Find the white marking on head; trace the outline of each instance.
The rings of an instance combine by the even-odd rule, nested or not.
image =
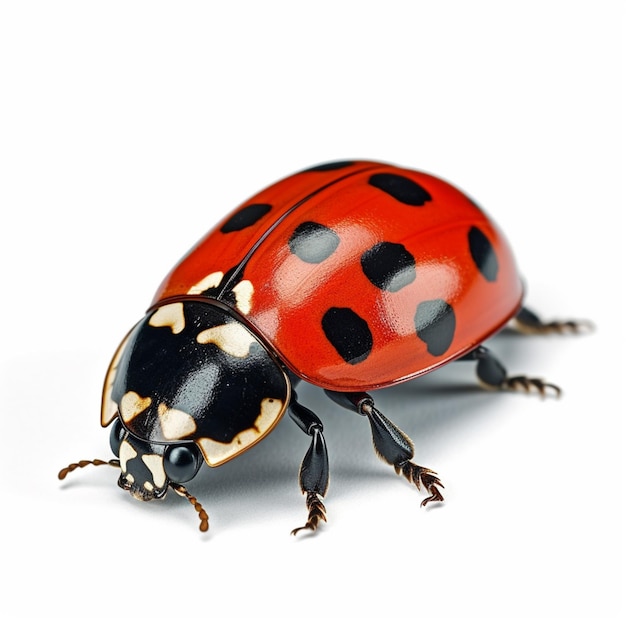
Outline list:
[[[231,442],[223,443],[206,437],[198,439],[196,442],[199,446],[208,465],[213,466],[218,466],[238,455],[259,441],[276,425],[283,413],[283,401],[279,399],[266,398],[261,402],[259,414],[252,427],[242,431],[235,436]]]
[[[157,454],[146,454],[141,457],[143,462],[150,471],[152,473],[154,485],[160,488],[164,486],[167,479],[164,468],[163,461],[163,457]]]
[[[170,441],[184,439],[195,432],[197,427],[196,423],[192,416],[182,410],[168,408],[164,403],[161,403],[158,408],[159,419],[164,438]]]
[[[194,285],[188,290],[187,294],[193,295],[197,295],[202,293],[208,289],[216,287],[219,285],[225,273],[217,271],[210,274],[205,277],[200,281]]]
[[[120,404],[120,411],[122,418],[125,423],[129,423],[142,412],[149,407],[152,401],[151,397],[142,397],[134,391],[128,391],[122,398]]]
[[[129,473],[128,472],[125,476],[125,479],[128,484],[133,484],[135,481],[135,479],[133,475]]]
[[[130,443],[126,440],[121,442],[119,455],[120,467],[125,474],[127,471],[127,462],[137,456],[137,453]],[[126,478],[128,479],[128,475]]]
[[[229,323],[204,330],[198,334],[197,339],[198,343],[205,344],[212,343],[216,345],[223,351],[232,356],[240,358],[246,357],[249,354],[250,346],[257,341],[252,334],[240,323]]]
[[[183,331],[185,327],[184,309],[182,301],[165,305],[158,308],[151,317],[148,324],[153,327],[170,327],[173,334],[177,334]]]
[[[247,314],[250,312],[252,304],[252,298],[254,291],[253,284],[248,280],[243,280],[234,287],[233,290],[236,300],[236,306],[243,314]]]
[[[143,486],[146,491],[151,492],[154,490],[154,485],[148,481],[146,481]]]

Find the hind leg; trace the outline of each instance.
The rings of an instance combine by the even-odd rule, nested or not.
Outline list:
[[[593,328],[592,322],[581,320],[553,320],[546,322],[540,319],[538,315],[523,306],[514,319],[514,327],[519,331],[526,334],[531,334],[574,333],[587,332]]]
[[[549,390],[552,390],[558,398],[560,394],[560,388],[552,383],[548,383],[539,378],[529,377],[524,375],[512,376],[508,376],[506,369],[494,355],[485,347],[481,345],[459,359],[459,361],[477,361],[476,371],[478,378],[483,385],[491,389],[504,390],[522,390],[528,392],[535,390],[544,398]]]

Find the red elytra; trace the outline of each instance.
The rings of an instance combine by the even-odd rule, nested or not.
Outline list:
[[[472,350],[508,322],[520,308],[523,291],[510,247],[496,225],[461,191],[432,175],[376,162],[359,161],[330,164],[294,174],[263,190],[238,207],[200,241],[167,276],[154,296],[153,305],[186,294],[206,277],[217,272],[228,273],[230,287],[247,280],[252,294],[244,320],[297,376],[325,389],[340,391],[365,391],[393,385],[426,373]],[[427,319],[419,324],[434,324],[434,332],[444,309],[453,313],[445,331],[451,335],[445,346],[432,351],[416,330],[416,311],[422,303],[445,303],[443,308],[425,306]],[[324,325],[329,311],[353,311],[366,325],[363,351],[350,360],[350,333],[358,335],[360,326],[337,330],[330,337]],[[292,244],[304,230],[304,254],[294,253]],[[349,355],[339,353],[337,345],[347,342]],[[470,233],[478,234],[472,250]],[[382,244],[389,244],[389,254],[385,256]],[[337,313],[336,325],[346,319]],[[372,252],[369,268],[366,262],[368,251]],[[330,244],[323,235],[330,232]]]

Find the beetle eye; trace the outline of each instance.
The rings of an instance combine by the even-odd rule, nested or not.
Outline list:
[[[127,434],[119,419],[116,419],[113,424],[110,435],[110,446],[113,453],[117,457],[119,457],[121,443]]]
[[[177,483],[182,483],[191,480],[197,473],[201,464],[201,458],[198,448],[193,444],[182,444],[184,445],[170,446],[166,451],[164,457],[164,465],[166,473],[171,481]]]

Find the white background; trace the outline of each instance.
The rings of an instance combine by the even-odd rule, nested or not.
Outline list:
[[[427,2],[40,2],[3,2],[0,9],[0,174],[2,305],[2,504],[0,618],[3,623],[124,624],[136,623],[273,624],[377,623],[388,624],[616,624],[623,618],[624,452],[624,186],[624,2]],[[272,181],[311,164],[345,158],[379,159],[436,173],[468,191],[497,221],[509,236],[528,286],[528,304],[547,316],[592,318],[598,329],[586,337],[522,338],[509,333],[488,342],[512,372],[545,376],[565,389],[561,400],[479,390],[470,364],[454,364],[431,376],[376,394],[378,406],[416,441],[417,462],[437,469],[446,486],[444,506],[420,509],[421,495],[374,456],[366,421],[333,405],[315,388],[303,388],[301,400],[323,416],[331,459],[328,523],[314,536],[288,534],[307,517],[296,474],[309,441],[288,418],[259,446],[220,469],[203,471],[190,488],[210,513],[211,531],[200,535],[194,510],[179,497],[144,506],[117,488],[114,469],[86,468],[59,484],[57,470],[80,458],[109,457],[108,434],[98,426],[100,387],[111,354],[126,330],[140,318],[162,277],[186,250],[227,211]]]

